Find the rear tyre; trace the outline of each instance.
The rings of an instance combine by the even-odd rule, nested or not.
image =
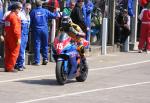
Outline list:
[[[67,75],[64,71],[64,62],[62,61],[57,61],[56,66],[56,72],[55,70],[57,82],[61,85],[64,85],[65,84],[67,79]]]

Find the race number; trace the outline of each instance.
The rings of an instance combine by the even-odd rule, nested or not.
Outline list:
[[[63,44],[62,43],[58,43],[56,46],[56,48],[62,50],[63,48]]]

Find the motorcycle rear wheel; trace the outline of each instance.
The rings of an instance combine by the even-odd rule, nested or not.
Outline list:
[[[64,71],[64,65],[63,67],[64,63],[63,61],[57,61],[56,66],[56,72],[55,70],[57,82],[61,85],[64,85],[66,83],[67,79],[67,75]]]

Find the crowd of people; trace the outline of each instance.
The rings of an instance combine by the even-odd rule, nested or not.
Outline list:
[[[10,1],[10,3],[8,7],[8,11],[3,14],[2,19],[4,22],[4,45],[5,49],[4,50],[5,54],[4,61],[4,67],[6,72],[12,72],[23,71],[24,68],[25,70],[25,52],[28,40],[29,35],[29,31],[31,31],[31,35],[33,36],[34,52],[34,60],[32,64],[37,66],[41,64],[40,54],[42,54],[42,65],[47,65],[48,61],[49,39],[49,20],[63,18],[69,18],[71,22],[67,22],[69,25],[69,27],[67,31],[70,36],[84,34],[83,38],[85,38],[88,42],[90,39],[90,23],[91,13],[93,9],[94,5],[93,4],[90,0],[67,0],[65,8],[63,8],[62,13],[58,10],[60,6],[59,7],[59,2],[56,0],[55,1],[56,4],[54,5],[51,0],[41,1],[43,0],[35,0],[34,5],[35,3],[35,7],[33,8],[31,4],[34,1],[26,0],[12,0],[14,1]],[[49,11],[47,8],[43,8],[42,4],[48,1],[48,5],[51,5]],[[76,38],[72,38],[75,40],[80,38],[76,36]],[[63,27],[63,24],[58,24]],[[78,28],[81,28],[78,32]],[[75,26],[76,25],[77,28],[74,28]],[[73,28],[75,30],[71,31]]]
[[[118,0],[120,4],[126,9],[121,10],[121,11],[117,17],[116,22],[116,26],[115,24],[116,28],[115,27],[116,31],[115,33],[116,37],[116,42],[119,42],[121,46],[123,44],[124,44],[127,38],[131,33],[130,26],[131,26],[130,23],[130,17],[134,17],[134,10],[133,12],[132,8],[134,4],[133,0]],[[147,51],[145,52],[150,53],[150,0],[139,0],[139,7],[142,9],[139,9],[140,14],[139,14],[138,18],[141,23],[140,27],[139,25],[139,30],[137,31],[140,31],[139,41],[138,48],[138,52],[141,53],[144,51]],[[124,5],[128,5],[126,6],[124,7]]]
[[[83,50],[85,49],[81,46],[82,44],[80,41],[79,35],[90,43],[91,27],[91,14],[93,10],[94,6],[93,2],[90,0],[66,0],[66,4],[62,9],[62,1],[54,0],[10,0],[7,12],[3,13],[2,1],[0,0],[0,19],[1,25],[4,21],[4,34],[2,37],[0,34],[0,40],[5,41],[4,44],[5,49],[4,50],[5,54],[4,61],[4,67],[6,72],[12,72],[23,71],[25,68],[25,53],[27,45],[30,30],[33,38],[34,55],[34,59],[32,64],[37,66],[41,64],[41,60],[40,56],[42,53],[42,65],[47,65],[48,61],[49,39],[49,20],[62,18],[61,23],[56,25],[60,28],[58,30],[67,32],[69,36],[71,36],[79,45]],[[133,10],[131,10],[133,4],[133,0],[119,0],[120,3],[127,4],[126,8],[118,15],[115,33],[117,38],[116,37],[116,41],[123,45],[130,34],[130,16],[134,16]],[[143,52],[144,47],[146,43],[146,50],[148,54],[150,51],[150,37],[149,26],[150,16],[149,18],[150,10],[150,0],[140,0],[140,3],[144,9],[142,11],[139,18],[142,22],[141,29],[139,44],[138,49],[139,47],[139,53]],[[47,3],[49,9],[43,7],[42,3]],[[89,48],[89,44],[86,48]],[[129,2],[131,2],[130,4],[129,6]]]

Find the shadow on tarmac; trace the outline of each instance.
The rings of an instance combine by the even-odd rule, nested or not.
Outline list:
[[[28,84],[42,85],[47,85],[56,86],[60,86],[57,82],[57,80],[55,79],[41,79],[39,80],[20,80],[15,82],[20,82]],[[76,83],[76,81],[74,80],[68,80],[66,83],[66,84],[71,83]]]

